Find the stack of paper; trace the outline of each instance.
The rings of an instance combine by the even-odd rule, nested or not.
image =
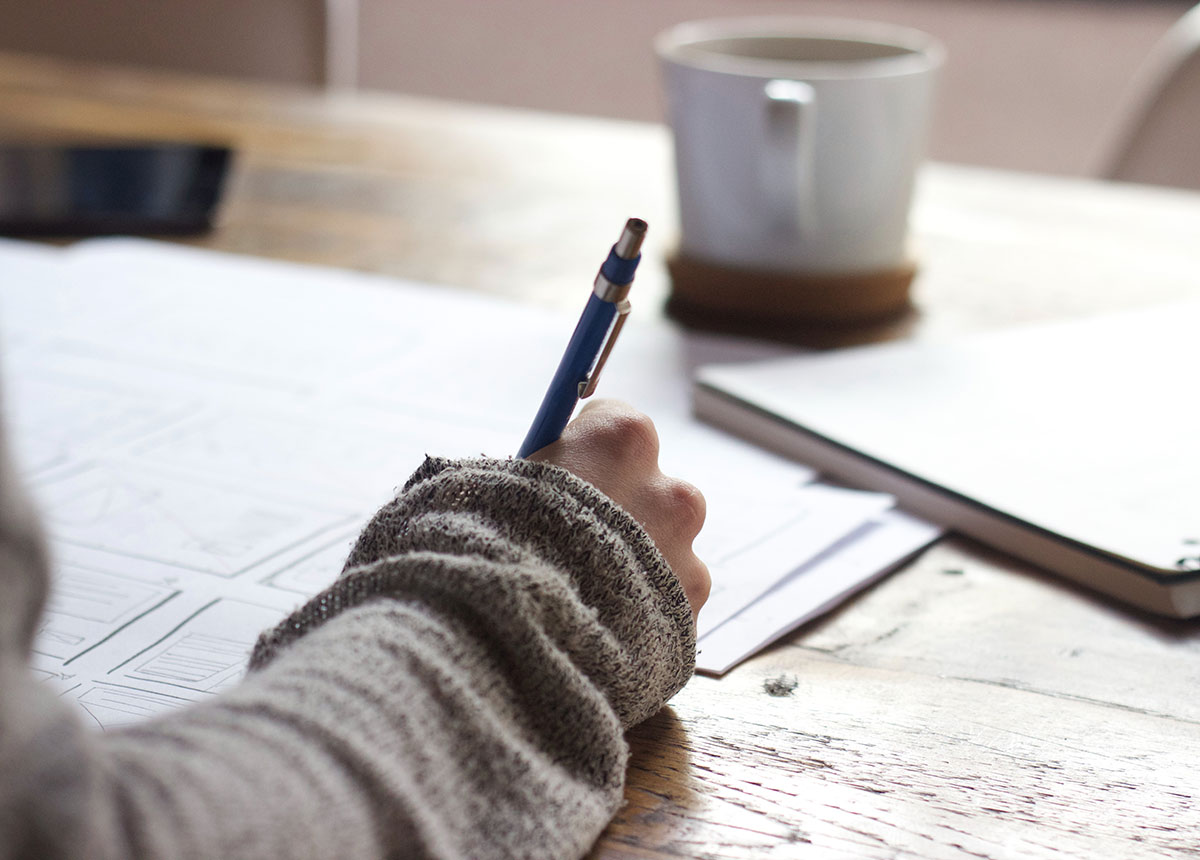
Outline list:
[[[62,249],[0,242],[0,334],[3,338],[7,420],[20,467],[47,521],[56,560],[53,596],[35,645],[34,668],[103,726],[116,725],[211,695],[239,678],[256,635],[334,579],[358,529],[419,464],[424,454],[509,456],[516,450],[575,322],[571,316],[355,273],[269,262],[134,240],[102,240]],[[699,485],[708,500],[710,518],[695,548],[713,572],[714,592],[701,617],[701,669],[718,673],[862,587],[932,540],[937,530],[891,510],[891,497],[820,485],[811,471],[691,420],[688,399],[692,369],[702,361],[765,357],[779,350],[682,333],[656,323],[628,326],[601,382],[602,394],[628,400],[654,416],[663,443],[663,469]],[[592,272],[581,262],[581,305]]]

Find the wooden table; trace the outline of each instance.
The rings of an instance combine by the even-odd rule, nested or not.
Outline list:
[[[593,857],[1200,857],[1200,624],[1157,619],[1125,609],[965,540],[950,538],[858,599],[719,680],[697,677],[663,712],[635,730],[626,805],[598,843]],[[0,138],[115,136],[227,141],[240,153],[219,229],[193,245],[383,272],[573,309],[579,283],[594,274],[595,249],[627,215],[638,214],[654,225],[639,280],[639,313],[661,304],[669,288],[663,260],[675,237],[669,137],[658,127],[368,95],[330,95],[0,56]],[[924,174],[915,218],[915,248],[922,264],[913,316],[870,337],[924,337],[1147,304],[1200,292],[1200,195],[934,165]]]

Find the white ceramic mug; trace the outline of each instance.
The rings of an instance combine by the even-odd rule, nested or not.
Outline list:
[[[907,223],[916,171],[924,152],[935,78],[945,51],[933,37],[911,29],[876,23],[792,18],[740,18],[688,22],[660,34],[655,45],[663,72],[669,122],[674,132],[682,235],[680,251],[691,259],[729,266],[810,274],[876,271],[902,264],[906,257]]]

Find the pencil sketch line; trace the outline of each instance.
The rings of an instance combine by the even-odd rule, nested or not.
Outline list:
[[[89,647],[65,661],[62,665],[66,666],[104,644],[131,625],[160,608],[180,595],[180,591],[176,590],[169,594],[165,598],[154,605],[147,608],[114,629],[107,635]]]
[[[134,654],[121,663],[109,670],[106,674],[111,675],[131,662],[157,647],[198,616],[220,602],[220,598],[215,598],[182,620],[173,628],[157,640],[138,652]]]

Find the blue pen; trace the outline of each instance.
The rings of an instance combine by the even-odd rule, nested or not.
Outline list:
[[[595,389],[598,378],[630,310],[627,298],[640,257],[640,250],[647,228],[645,220],[631,218],[597,274],[591,295],[575,329],[531,427],[517,455],[523,458],[558,439],[570,419],[578,400],[590,396]]]

